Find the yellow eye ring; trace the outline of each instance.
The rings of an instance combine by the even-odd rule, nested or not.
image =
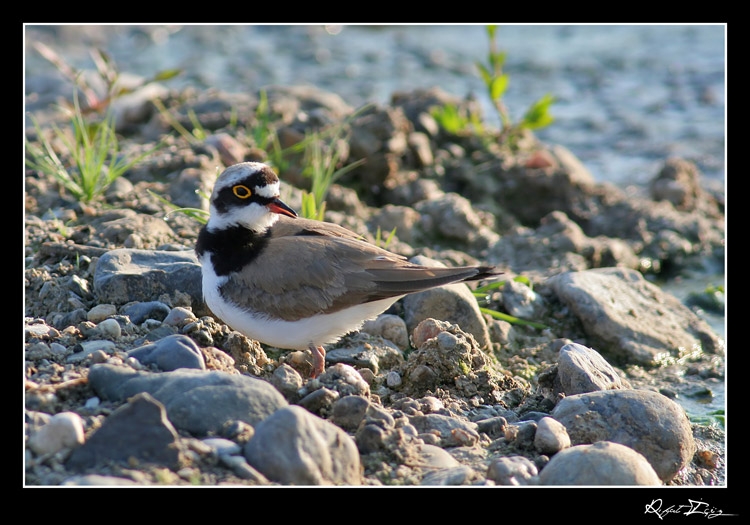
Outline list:
[[[235,196],[241,199],[246,199],[252,196],[252,191],[244,185],[236,185],[231,188]]]

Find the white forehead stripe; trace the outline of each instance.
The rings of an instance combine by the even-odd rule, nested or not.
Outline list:
[[[213,194],[216,195],[225,188],[232,187],[255,172],[259,172],[269,167],[265,164],[256,162],[245,162],[229,167],[221,174],[214,187]],[[258,194],[264,197],[273,198],[279,196],[279,181],[262,188],[258,188]]]
[[[257,188],[257,193],[262,196],[268,198],[274,198],[279,196],[279,182],[274,182],[276,183],[269,184],[263,187]]]

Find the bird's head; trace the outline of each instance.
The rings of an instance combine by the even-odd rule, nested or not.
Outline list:
[[[225,229],[237,225],[256,231],[264,231],[275,223],[280,215],[296,218],[298,214],[279,198],[279,180],[277,175],[268,165],[257,162],[245,162],[231,166],[221,173],[214,186],[210,201],[210,215],[207,225],[209,230]]]

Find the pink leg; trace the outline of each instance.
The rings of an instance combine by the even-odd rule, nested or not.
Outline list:
[[[310,349],[312,353],[313,359],[313,370],[311,374],[311,378],[315,378],[323,372],[325,368],[325,357],[326,353],[324,348],[321,346],[310,345]]]

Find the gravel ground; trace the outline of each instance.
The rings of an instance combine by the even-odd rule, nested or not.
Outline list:
[[[617,458],[615,465],[632,465],[615,453],[636,454],[636,466],[600,480],[567,480],[572,484],[652,484],[709,486],[726,484],[725,435],[720,419],[692,423],[672,400],[711,398],[724,382],[724,342],[699,315],[643,278],[675,279],[707,264],[723,263],[724,194],[701,186],[700,173],[688,162],[666,159],[647,196],[634,198],[617,189],[595,184],[572,154],[527,135],[516,153],[484,145],[473,136],[447,136],[425,120],[424,101],[450,95],[420,91],[358,117],[345,144],[350,160],[365,156],[369,162],[331,188],[326,218],[359,232],[376,243],[376,230],[397,232],[389,248],[410,257],[420,255],[444,264],[487,261],[505,268],[509,282],[491,297],[488,306],[545,324],[545,330],[489,319],[463,293],[400,302],[385,319],[329,349],[328,374],[318,380],[307,380],[308,360],[304,353],[281,352],[246,339],[209,315],[195,290],[200,270],[190,259],[199,224],[184,214],[172,213],[157,194],[183,206],[203,206],[195,190],[209,191],[218,169],[239,161],[265,158],[245,128],[235,126],[233,116],[250,126],[257,98],[188,90],[158,94],[185,127],[196,117],[210,136],[202,141],[186,140],[143,96],[118,107],[124,154],[142,151],[164,136],[167,144],[115,183],[99,201],[79,203],[38,170],[26,172],[25,365],[26,484],[32,486],[69,484],[202,485],[512,485],[567,484],[540,474],[566,450]],[[616,427],[597,438],[572,425],[560,426],[562,400],[581,395],[606,395],[608,410],[625,401],[624,392],[637,393],[636,405],[668,423],[658,436],[615,440]],[[332,93],[281,88],[270,93],[281,139],[292,140],[311,125],[339,121],[352,110]],[[282,174],[286,201],[298,209],[305,181],[296,158]],[[585,364],[574,366],[593,381],[585,388],[569,384],[561,355],[584,356]],[[311,448],[313,435],[322,448],[312,454],[329,467],[289,464],[292,450]],[[207,397],[183,387],[195,377],[231,386]],[[607,310],[607,296],[630,305],[634,325]],[[608,450],[575,448],[599,441],[618,441]],[[670,442],[657,452],[639,448],[641,443]],[[512,282],[513,276],[526,276],[534,288]],[[663,326],[654,326],[651,308],[663,317]],[[273,436],[292,436],[285,449]]]

